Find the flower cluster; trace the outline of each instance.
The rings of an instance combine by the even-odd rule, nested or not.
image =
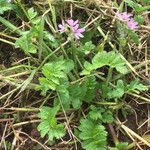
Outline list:
[[[83,28],[79,28],[79,22],[78,24],[79,21],[78,20],[74,21],[73,19],[68,19],[67,21],[66,19],[66,24],[64,20],[61,22],[63,23],[58,25],[60,33],[61,32],[62,33],[67,31],[67,27],[69,27],[73,35],[76,39],[79,39],[85,37],[81,34],[86,30]]]
[[[125,12],[121,13],[120,14],[118,10],[116,13],[116,17],[117,16],[119,20],[126,22],[129,29],[133,30],[138,28],[138,23],[133,19],[133,15],[130,13]]]

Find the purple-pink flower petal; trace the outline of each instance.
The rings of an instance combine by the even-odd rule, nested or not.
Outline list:
[[[78,39],[80,39],[80,37],[83,38],[84,37],[80,32],[76,32],[75,34],[74,32],[74,36]]]
[[[125,12],[121,13],[120,14],[118,10],[116,13],[116,17],[117,16],[119,20],[123,21],[127,21],[130,20],[130,19],[133,15],[130,13]]]
[[[67,25],[70,25],[72,27],[76,25],[78,22],[78,20],[74,21],[73,19],[69,19],[65,21],[69,24]]]
[[[65,24],[64,20],[62,20],[62,24],[60,24],[57,26],[61,29],[57,30],[62,33],[65,32]]]
[[[75,31],[79,28],[79,24],[76,24],[73,28],[72,27],[73,31]]]
[[[126,21],[130,20],[130,17],[134,16],[133,15],[129,13],[125,12],[123,12],[122,14],[121,12],[122,18],[125,22]]]
[[[116,17],[117,16],[119,20],[124,21],[127,23],[128,28],[133,30],[137,28],[138,28],[138,23],[133,19],[133,15],[130,13],[125,12],[121,13],[120,14],[118,10],[116,13]]]
[[[76,30],[81,33],[85,31],[85,29],[83,28],[79,28],[81,29]]]
[[[132,19],[131,20],[127,22],[128,29],[129,28],[133,30],[138,28],[138,23],[136,22]]]
[[[83,28],[79,28],[79,23],[78,22],[80,21],[76,20],[74,21],[73,19],[70,19],[66,20],[66,22],[67,23],[66,25],[64,21],[61,22],[63,23],[58,25],[59,29],[59,30],[61,33],[65,32],[65,28],[68,27],[70,28],[73,35],[76,39],[79,39],[85,37],[80,33],[82,33],[86,30]]]

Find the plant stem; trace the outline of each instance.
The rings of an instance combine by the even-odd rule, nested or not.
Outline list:
[[[132,143],[128,145],[126,149],[128,150],[133,148],[137,145],[135,144],[137,143],[133,142]]]
[[[38,53],[39,60],[41,60],[42,54],[43,46],[42,42],[43,44],[43,37],[44,23],[44,19],[43,16],[40,23],[39,34],[39,45],[38,43],[39,47],[39,55]]]
[[[109,69],[106,81],[106,86],[108,86],[110,79],[111,81],[112,76],[113,68],[109,68]]]
[[[131,68],[130,70],[129,68],[125,74],[120,74],[115,76],[112,81],[119,80],[117,79],[121,78],[126,75],[132,72]],[[142,62],[133,68],[136,69],[134,70],[139,69],[149,63],[150,63],[150,60],[149,60]]]
[[[22,31],[15,26],[11,23],[2,17],[0,15],[0,22],[10,29],[14,31],[20,35],[21,35]]]
[[[52,7],[51,2],[50,0],[47,0],[49,5],[52,16],[52,20],[55,27],[55,30],[57,30],[57,25],[56,20],[55,9]]]
[[[15,43],[9,41],[4,39],[0,38],[0,42],[1,41],[5,43],[9,44],[13,46],[15,46]]]
[[[17,2],[20,7],[27,18],[29,21],[30,19],[27,12],[20,1],[21,0],[17,0]]]
[[[37,112],[41,110],[38,108],[22,108],[12,107],[10,108],[2,108],[0,109],[7,110],[17,111],[28,112],[28,111],[31,112]]]
[[[142,7],[140,7],[140,9],[136,12],[140,13],[147,10],[150,10],[150,5]]]
[[[117,103],[113,102],[95,102],[96,104],[103,105],[117,105]]]
[[[49,58],[53,55],[59,50],[60,50],[61,46],[63,47],[64,46],[69,42],[69,40],[64,43],[59,47],[51,53],[43,60],[41,64],[37,69],[37,70],[41,69],[41,68]]]
[[[114,129],[112,125],[110,124],[108,124],[108,126],[110,130],[115,146],[116,145],[120,142],[119,141],[117,137]]]

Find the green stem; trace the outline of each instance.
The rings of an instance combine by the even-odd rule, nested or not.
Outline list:
[[[40,23],[39,36],[39,53],[38,57],[39,55],[39,60],[41,60],[42,55],[43,43],[42,45],[43,41],[43,35],[44,31],[43,33],[44,27],[44,19],[43,16]]]
[[[25,65],[19,65],[17,66],[16,66],[3,70],[0,71],[0,73],[8,72],[19,68],[27,68],[36,69],[36,67]]]
[[[136,142],[132,142],[132,143],[128,145],[126,149],[128,150],[134,148],[136,146]]]
[[[112,76],[113,68],[109,68],[109,69],[106,81],[106,85],[108,86],[110,79],[111,81]]]
[[[61,46],[65,46],[69,41],[67,41],[64,43],[59,47],[51,53],[45,58],[41,64],[37,69],[37,70],[41,69],[41,68],[49,58],[53,55],[58,51],[60,50]]]
[[[0,22],[10,29],[14,31],[20,35],[21,35],[22,31],[15,26],[11,23],[2,17],[0,15]]]
[[[30,19],[27,12],[21,3],[20,0],[17,0],[17,2],[20,7],[27,18],[29,21]]]
[[[136,11],[139,13],[144,12],[142,11],[150,10],[150,5],[142,7],[140,7],[140,9]]]
[[[128,93],[127,91],[127,94],[135,97],[139,99],[141,99],[145,101],[146,102],[150,103],[150,99],[139,95],[134,93]]]
[[[117,105],[117,103],[113,102],[95,102],[96,104],[103,105]]]
[[[57,25],[56,20],[55,9],[53,8],[50,0],[47,0],[49,5],[52,16],[52,20],[55,27],[55,30],[57,30]]]

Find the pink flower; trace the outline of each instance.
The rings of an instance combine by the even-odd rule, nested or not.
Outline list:
[[[79,39],[85,37],[81,34],[86,30],[83,28],[79,28],[79,22],[78,24],[79,21],[78,20],[74,21],[73,19],[70,19],[66,20],[66,22],[67,23],[66,25],[63,21],[62,24],[60,24],[57,26],[61,29],[59,30],[61,33],[65,32],[65,26],[68,26],[71,30],[71,31],[76,39]]]
[[[128,28],[129,28],[133,30],[138,28],[138,23],[133,20],[135,19],[130,19],[127,23]]]
[[[67,22],[69,26],[74,27],[76,24],[77,26],[78,20],[74,21],[73,19],[69,19],[65,21]]]
[[[125,12],[121,13],[120,14],[118,10],[116,13],[116,17],[117,16],[119,20],[126,22],[129,29],[133,30],[138,28],[138,23],[133,19],[133,15],[130,13]]]
[[[58,30],[62,33],[65,32],[65,24],[64,20],[62,20],[62,24],[60,24],[57,26],[61,29]]]
[[[120,11],[117,11],[116,16],[117,16],[119,20],[124,21],[126,21],[130,20],[130,17],[134,16],[130,13],[125,12],[121,13],[118,12]]]
[[[73,32],[76,39],[79,39],[85,37],[80,33],[82,33],[86,30],[83,28],[79,28],[81,29],[74,30],[74,32]]]

